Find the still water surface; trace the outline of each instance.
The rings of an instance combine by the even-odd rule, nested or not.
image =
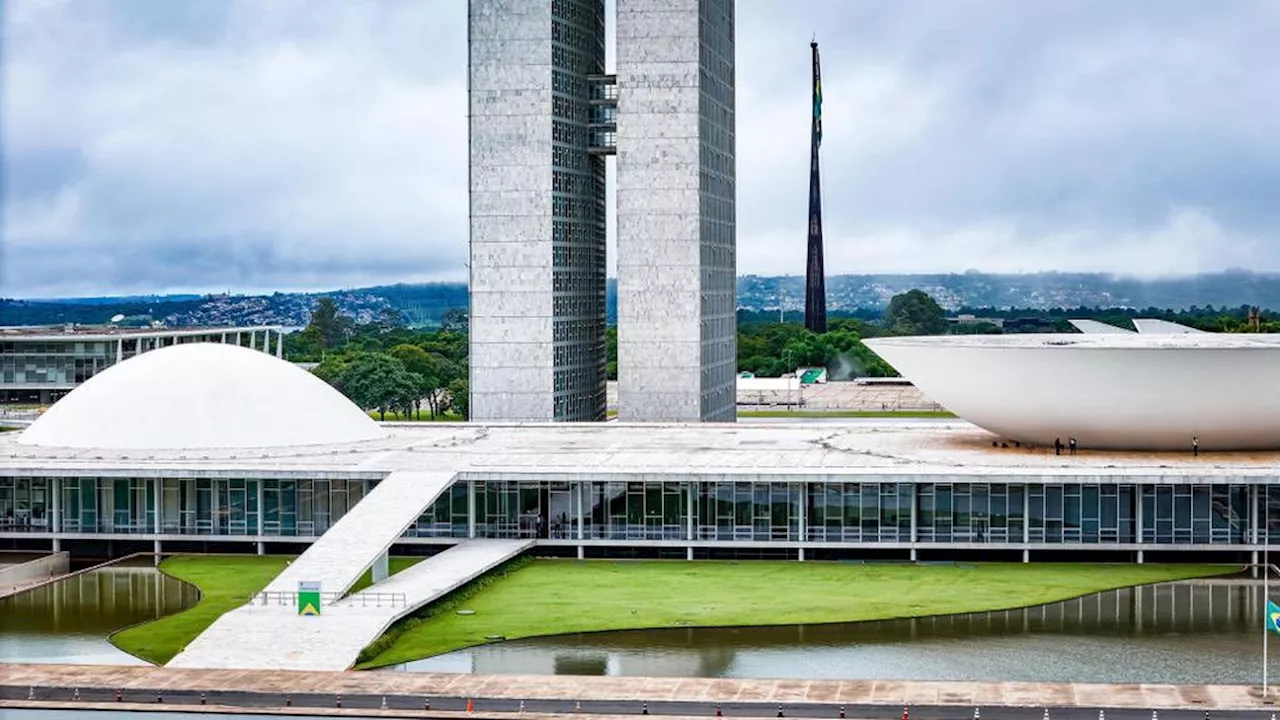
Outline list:
[[[1085,682],[1244,683],[1259,682],[1262,651],[1262,588],[1258,584],[1227,580],[1172,583],[1112,591],[1029,609],[895,621],[759,628],[677,629],[591,633],[527,639],[472,648],[398,666],[398,671],[758,678],[1005,680]],[[1280,643],[1276,643],[1270,658],[1280,656]]]
[[[113,631],[180,611],[194,605],[200,597],[195,587],[160,573],[147,559],[145,566],[114,566],[81,574],[62,581],[0,599],[0,662],[111,664],[146,664],[114,647],[107,638]]]

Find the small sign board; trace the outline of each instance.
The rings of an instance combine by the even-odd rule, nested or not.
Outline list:
[[[317,581],[299,581],[298,586],[298,615],[303,616],[319,616],[321,611],[321,583]]]

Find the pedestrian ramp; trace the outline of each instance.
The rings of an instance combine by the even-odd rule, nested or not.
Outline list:
[[[314,543],[263,589],[268,593],[295,593],[299,582],[318,582],[328,597],[342,596],[363,574],[420,516],[453,481],[454,473],[404,471],[391,473],[344,515]]]
[[[533,540],[476,539],[464,541],[358,593],[323,602],[319,616],[299,615],[296,595],[260,593],[252,603],[225,614],[169,663],[166,667],[222,669],[346,670],[354,664],[361,650],[385,632],[395,621],[440,598],[530,548]]]

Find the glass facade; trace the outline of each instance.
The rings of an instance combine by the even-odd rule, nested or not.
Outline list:
[[[606,290],[605,159],[592,153],[592,127],[601,108],[592,108],[593,78],[604,73],[604,0],[551,0],[552,45],[552,203],[553,419],[559,421],[598,421],[606,418],[605,294]]]
[[[461,538],[480,537],[637,542],[672,541],[848,543],[989,544],[1029,546],[1079,545],[1242,546],[1251,542],[1253,525],[1270,528],[1272,542],[1280,542],[1280,486],[1235,483],[1178,485],[965,483],[713,482],[667,481],[632,482],[460,481],[449,487],[405,533],[407,538]],[[376,485],[376,481],[346,480],[194,478],[0,477],[0,532],[29,533],[291,537],[312,538],[321,535]]]

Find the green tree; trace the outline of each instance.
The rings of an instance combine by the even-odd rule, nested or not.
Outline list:
[[[398,409],[406,411],[413,405],[423,384],[421,377],[406,370],[403,363],[392,356],[382,353],[365,353],[359,355],[344,367],[338,375],[336,385],[350,400],[365,410],[377,409],[381,419],[385,420],[386,411]]]
[[[307,330],[314,328],[314,334],[322,349],[329,350],[334,349],[345,343],[347,333],[352,329],[353,325],[351,318],[340,314],[337,304],[331,297],[320,297],[313,310]]]
[[[606,371],[608,380],[617,380],[617,326],[609,326],[606,331]]]
[[[451,406],[455,413],[465,420],[469,418],[469,390],[468,381],[464,378],[456,378],[448,384],[447,389]]]
[[[422,382],[420,398],[424,398],[427,402],[432,420],[439,414],[443,391],[448,382],[456,378],[457,374],[453,365],[438,355],[428,352],[418,345],[400,344],[392,348],[389,354],[402,362],[408,371],[420,376]],[[420,402],[415,404],[415,409],[420,407]]]
[[[944,334],[949,327],[943,309],[925,291],[913,289],[892,297],[885,311],[885,324],[897,335],[933,335]]]

